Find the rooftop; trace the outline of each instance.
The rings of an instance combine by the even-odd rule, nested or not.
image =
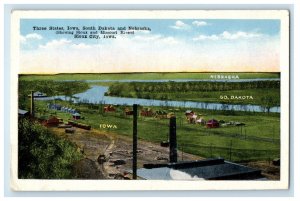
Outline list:
[[[260,170],[255,169],[234,163],[226,161],[223,159],[205,159],[207,160],[191,161],[174,163],[164,164],[145,164],[144,167],[137,170],[137,176],[143,179],[152,180],[264,180]]]
[[[20,115],[24,115],[28,113],[28,111],[20,109],[18,109],[18,114]]]

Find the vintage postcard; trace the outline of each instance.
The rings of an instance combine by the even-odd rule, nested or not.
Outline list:
[[[16,11],[11,13],[11,50],[11,102],[11,188],[16,191],[47,191],[76,190],[80,191],[111,190],[245,190],[287,189],[289,181],[289,12],[285,10],[203,10],[117,11]]]

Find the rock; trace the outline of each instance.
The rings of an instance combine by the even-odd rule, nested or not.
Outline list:
[[[101,156],[100,154],[97,160],[99,164],[102,164],[107,161],[105,155],[101,154]]]
[[[71,128],[72,126],[73,125],[65,124],[60,124],[59,123],[58,128]]]
[[[159,160],[166,160],[167,162],[168,158],[167,157],[159,156],[154,159]]]
[[[126,161],[122,159],[114,159],[116,160],[111,160],[111,162],[115,165],[113,166],[122,165],[126,164]]]
[[[161,147],[169,147],[169,142],[167,141],[163,141],[160,143]]]
[[[65,128],[65,133],[75,133],[76,129],[75,131],[75,128]]]
[[[115,174],[116,175],[112,178],[119,180],[123,180],[124,178],[124,176],[122,174],[119,173]]]

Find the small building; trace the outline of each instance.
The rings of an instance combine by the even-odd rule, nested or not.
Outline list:
[[[62,119],[60,119],[54,116],[51,116],[47,118],[43,117],[44,120],[42,122],[43,125],[49,127],[55,127],[64,122],[62,122]]]
[[[218,121],[214,119],[210,119],[212,120],[208,120],[206,123],[206,127],[209,128],[218,128],[220,125]]]
[[[191,110],[186,110],[185,115],[188,116],[196,114]]]
[[[68,125],[70,125],[74,127],[81,128],[86,130],[90,130],[91,128],[91,126],[89,125],[84,124],[76,122],[77,121],[68,120]]]
[[[33,95],[34,98],[45,97],[46,97],[48,96],[44,93],[37,91],[38,92],[34,92]],[[28,97],[31,97],[31,94],[29,94]]]
[[[81,118],[81,115],[79,113],[75,113],[71,116],[73,116],[73,119],[77,120]]]
[[[140,115],[143,116],[147,117],[151,117],[155,114],[154,113],[151,108],[145,108],[141,110]]]
[[[204,119],[200,117],[200,118],[196,120],[196,123],[202,125],[204,125],[206,123]]]
[[[172,117],[176,117],[175,113],[173,112],[171,112],[167,114],[167,118],[170,119]]]
[[[193,124],[195,124],[197,119],[197,115],[193,113],[194,114],[189,115],[186,117],[188,121],[188,123]]]
[[[18,117],[28,117],[29,116],[29,112],[25,110],[19,109],[18,110]]]
[[[71,109],[71,113],[74,114],[79,113],[75,110],[77,109]]]
[[[126,116],[133,115],[134,114],[133,110],[126,107],[124,110]]]
[[[127,116],[132,115],[135,113],[132,111],[125,111],[125,115]]]
[[[114,106],[112,105],[107,105],[109,106],[104,106],[103,108],[103,112],[115,112],[116,110]]]
[[[50,109],[57,110],[61,110],[62,106],[58,104],[49,104],[48,107]]]
[[[168,113],[166,111],[162,110],[157,110],[155,113],[155,118],[162,119],[167,119],[168,117]]]

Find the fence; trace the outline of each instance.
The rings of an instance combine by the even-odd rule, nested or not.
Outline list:
[[[186,152],[195,154],[208,158],[214,158],[218,157],[223,158],[226,160],[240,162],[246,161],[261,160],[267,160],[269,161],[280,157],[280,150],[278,149],[267,149],[263,150],[253,149],[247,149],[233,148],[232,144],[228,147],[226,147],[216,146],[212,144],[208,145],[200,144],[191,144],[181,143],[181,145],[179,141],[178,151],[179,150]]]

